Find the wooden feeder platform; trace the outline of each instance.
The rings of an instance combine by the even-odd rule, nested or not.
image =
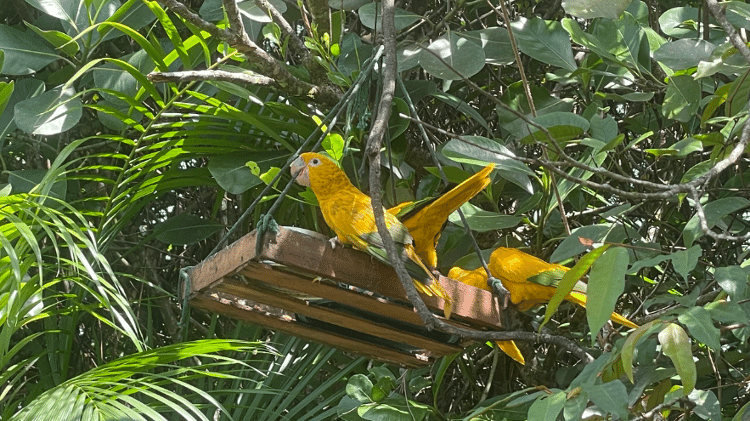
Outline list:
[[[292,227],[281,227],[277,234],[266,233],[260,254],[256,254],[256,231],[250,233],[191,269],[187,278],[190,306],[222,314],[236,319],[284,331],[299,337],[382,361],[409,367],[430,365],[434,358],[458,352],[469,343],[442,332],[427,330],[409,302],[393,268],[375,260],[365,253],[346,247],[332,248],[328,238],[319,233]],[[474,329],[497,330],[501,324],[496,299],[491,293],[441,276],[440,282],[453,301],[453,312],[449,323]],[[442,299],[420,295],[437,316],[442,317]]]

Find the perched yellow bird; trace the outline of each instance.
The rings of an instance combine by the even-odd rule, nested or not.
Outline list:
[[[426,201],[416,202],[405,202],[387,210],[392,214],[397,216],[406,227],[414,240],[414,247],[418,255],[431,267],[437,267],[438,262],[436,248],[442,230],[447,222],[449,215],[485,188],[491,181],[489,175],[494,168],[494,164],[490,164],[441,196]],[[499,348],[508,355],[521,364],[525,364],[525,360],[515,341],[495,341]]]
[[[480,171],[468,178],[445,194],[423,203],[405,202],[389,209],[388,212],[396,215],[408,230],[414,240],[414,246],[417,253],[429,266],[436,268],[438,262],[436,248],[441,233],[450,215],[462,205],[482,191],[491,181],[489,175],[494,168],[494,164],[489,164]]]
[[[355,187],[341,169],[330,159],[320,154],[309,152],[300,155],[291,165],[292,175],[297,174],[296,182],[304,186],[309,186],[317,198],[324,218],[328,226],[335,232],[337,240],[343,244],[352,244],[355,248],[368,253],[382,262],[389,264],[382,240],[377,230],[370,198]],[[385,212],[386,225],[400,253],[401,258],[413,279],[416,289],[429,296],[435,295],[445,300],[444,309],[445,317],[450,317],[452,301],[437,279],[425,265],[414,249],[413,239],[405,226],[392,214]]]
[[[569,268],[561,265],[549,263],[514,248],[499,247],[492,252],[488,266],[493,276],[501,280],[504,287],[509,291],[511,302],[518,306],[519,310],[525,311],[534,306],[548,302],[552,297],[560,280]],[[449,273],[448,277],[482,289],[491,290],[487,284],[487,275],[483,268],[468,270],[458,267],[452,267]],[[586,308],[587,299],[585,283],[578,281],[573,289],[564,299]],[[613,312],[610,320],[631,328],[637,328],[637,325],[620,314]]]

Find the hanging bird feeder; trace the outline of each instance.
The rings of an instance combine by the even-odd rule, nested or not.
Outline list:
[[[184,291],[190,291],[188,299],[191,306],[244,321],[284,331],[299,337],[378,360],[410,367],[430,365],[436,357],[456,353],[469,343],[442,332],[427,330],[413,309],[393,268],[376,261],[365,253],[343,246],[332,248],[328,238],[319,233],[291,227],[281,227],[277,234],[267,233],[263,239],[261,252],[256,254],[256,230],[250,233],[189,270]],[[440,282],[453,300],[453,313],[449,322],[457,326],[496,331],[501,324],[496,299],[490,293],[441,276]],[[442,314],[442,300],[422,295],[425,302],[439,318]]]

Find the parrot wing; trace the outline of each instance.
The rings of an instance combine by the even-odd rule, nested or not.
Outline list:
[[[455,211],[462,205],[476,195],[491,182],[489,175],[495,164],[490,164],[446,193],[433,199],[414,202],[406,202],[388,210],[388,212],[397,216],[404,224],[413,238],[416,252],[430,267],[437,267],[437,254],[435,249],[442,230],[447,222],[449,215]]]

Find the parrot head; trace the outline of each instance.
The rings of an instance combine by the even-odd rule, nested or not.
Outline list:
[[[345,180],[346,176],[340,168],[330,159],[320,154],[311,152],[307,152],[300,155],[297,159],[293,161],[290,167],[291,175],[296,176],[295,181],[302,186],[312,187],[314,191],[317,184],[329,184],[335,178],[341,178],[342,175]]]

